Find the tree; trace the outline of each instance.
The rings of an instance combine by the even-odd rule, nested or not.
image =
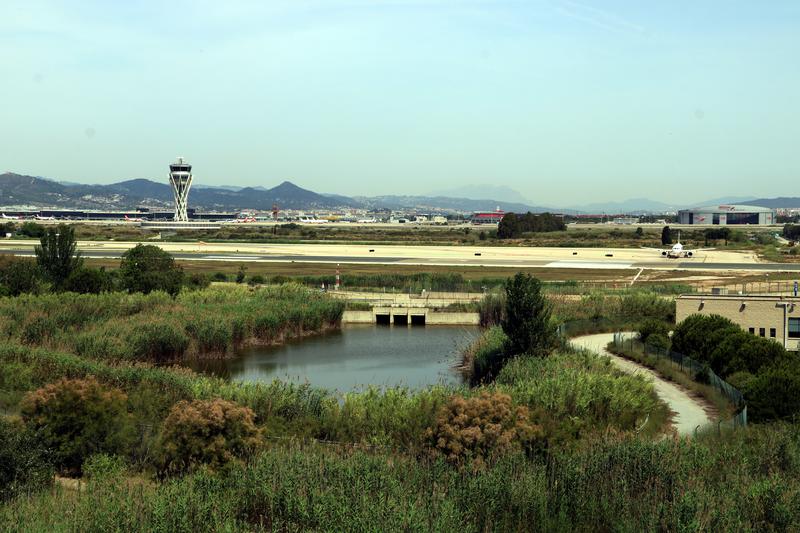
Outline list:
[[[505,315],[501,323],[503,330],[508,338],[508,353],[513,355],[522,354],[528,354],[541,357],[546,356],[552,351],[556,344],[557,337],[556,328],[551,319],[551,306],[541,291],[541,282],[536,278],[520,272],[506,282],[506,304]]]
[[[783,229],[783,237],[791,241],[795,241],[800,240],[800,225],[786,224]]]
[[[535,214],[529,212],[523,215],[512,213],[505,214],[498,225],[497,238],[516,238],[520,236],[524,233],[530,233],[560,231],[567,229],[562,217],[548,213]]]
[[[244,265],[240,265],[236,276],[236,284],[240,284],[244,282],[245,278],[246,267]]]
[[[640,238],[643,237],[644,233],[643,228],[641,227],[637,227],[635,232],[636,238]]]
[[[53,284],[55,289],[60,290],[72,273],[81,267],[83,263],[80,252],[77,251],[77,243],[75,239],[73,227],[61,224],[56,228],[50,227],[41,238],[40,243],[35,249],[37,264],[45,275]]]
[[[121,286],[129,292],[138,292],[147,293],[158,290],[166,292],[173,296],[179,294],[183,281],[183,270],[180,266],[176,265],[172,256],[157,246],[140,244],[123,254],[120,266],[120,274]]]
[[[671,233],[669,226],[665,226],[662,230],[661,241],[662,245],[668,245],[672,244]]]

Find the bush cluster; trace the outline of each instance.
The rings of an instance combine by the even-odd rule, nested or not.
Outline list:
[[[562,217],[548,213],[538,214],[528,213],[524,214],[506,213],[498,224],[497,237],[502,239],[515,238],[521,237],[524,233],[537,233],[542,232],[565,231],[566,227]]]
[[[748,416],[755,421],[795,417],[800,412],[800,358],[795,354],[788,352],[777,342],[747,333],[731,321],[718,315],[691,315],[676,326],[672,339],[672,349],[705,363],[716,373],[741,390],[748,404]]]

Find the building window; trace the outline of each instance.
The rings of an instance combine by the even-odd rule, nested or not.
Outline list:
[[[800,318],[788,318],[788,338],[800,338]]]
[[[769,330],[770,336],[771,338],[775,338],[776,336],[776,328],[770,328],[770,332]]]
[[[747,329],[750,334],[755,334],[755,328],[751,327]]]
[[[759,336],[764,337],[766,333],[765,328],[761,327],[763,328],[759,328]]]

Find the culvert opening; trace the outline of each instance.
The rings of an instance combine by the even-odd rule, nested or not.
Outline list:
[[[411,315],[411,325],[414,326],[424,326],[426,322],[426,318],[425,315]]]
[[[390,315],[388,314],[376,314],[376,324],[381,325],[390,325],[391,323]]]
[[[394,324],[397,325],[408,325],[408,317],[407,315],[397,314],[398,315],[394,315]]]

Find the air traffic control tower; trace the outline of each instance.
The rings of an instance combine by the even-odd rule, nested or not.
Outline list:
[[[191,165],[184,161],[183,157],[178,157],[177,162],[170,165],[170,179],[175,201],[175,213],[174,220],[180,222],[184,222],[188,221],[187,207],[188,203],[188,195],[192,182]]]

